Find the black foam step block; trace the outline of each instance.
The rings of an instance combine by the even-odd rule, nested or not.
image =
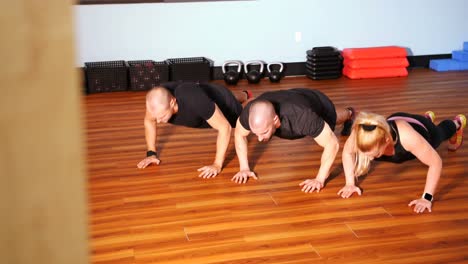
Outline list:
[[[333,71],[327,71],[319,72],[311,71],[307,69],[306,70],[306,75],[311,76],[326,76],[330,75],[333,76],[338,75],[342,75],[342,72],[337,70]]]
[[[343,75],[339,74],[341,75],[333,75],[319,76],[315,76],[307,75],[308,78],[315,80],[320,80],[337,79],[339,78]]]
[[[340,55],[335,55],[331,56],[315,57],[307,56],[307,60],[313,62],[327,62],[334,61],[338,62],[339,61],[343,61],[343,57]]]
[[[307,50],[306,52],[308,56],[313,57],[320,57],[333,56],[340,55],[340,51],[333,47],[329,46],[325,46],[323,47],[315,47],[311,50]]]
[[[341,71],[343,67],[340,63],[340,65],[327,65],[321,66],[323,65],[316,66],[312,66],[306,63],[306,69],[312,71],[320,72],[325,71]]]
[[[341,61],[334,61],[316,62],[306,61],[306,65],[308,65],[310,67],[330,67],[335,66],[337,67],[343,65]]]

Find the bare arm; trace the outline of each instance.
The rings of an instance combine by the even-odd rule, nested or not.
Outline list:
[[[418,133],[407,123],[403,121],[396,121],[400,136],[400,141],[402,145],[406,150],[410,152],[423,163],[429,167],[428,169],[424,191],[431,194],[434,194],[436,188],[441,174],[442,166],[442,161],[440,157],[434,148]]]
[[[355,148],[355,134],[354,130],[353,130],[348,138],[345,143],[342,153],[342,160],[345,177],[346,181],[346,185],[354,186],[355,184],[355,172],[356,156],[354,148]]]
[[[151,117],[151,115],[147,110],[144,120],[145,133],[145,137],[147,148],[147,150],[155,151],[156,153],[156,143],[157,135],[156,131],[157,123],[155,119]],[[137,164],[137,167],[142,169],[146,167],[152,163],[159,164],[160,160],[155,155],[151,155],[153,156],[146,157],[141,161]]]
[[[238,118],[236,125],[235,132],[235,145],[236,151],[238,158],[240,167],[240,171],[232,178],[232,181],[239,183],[246,183],[248,178],[248,177],[252,177],[257,180],[255,173],[250,170],[248,159],[248,142],[247,138],[251,131],[245,129],[241,124]]]
[[[326,122],[325,125],[321,133],[314,139],[320,146],[324,148],[321,158],[321,164],[317,176],[317,180],[323,183],[329,177],[330,171],[339,149],[339,144],[338,140],[333,132]]]
[[[250,133],[250,131],[245,129],[241,124],[239,120],[238,118],[235,130],[235,146],[240,166],[240,170],[250,170],[248,160],[248,153],[247,149],[248,145],[248,141],[247,138]]]
[[[344,171],[346,182],[345,186],[336,193],[343,198],[349,198],[355,191],[359,195],[363,194],[362,193],[361,189],[355,185],[355,176],[356,178],[355,171],[356,162],[355,143],[355,133],[356,132],[352,131],[345,144],[343,148],[342,155],[342,160]]]
[[[401,145],[410,152],[423,163],[429,167],[426,176],[426,183],[423,191],[434,195],[441,174],[442,166],[442,161],[440,157],[433,147],[416,131],[407,123],[404,121],[398,120],[396,122],[399,132]],[[419,213],[424,211],[427,208],[430,213],[432,203],[422,198],[410,202],[409,206],[415,205],[414,211]]]
[[[315,189],[318,193],[324,186],[325,180],[329,177],[331,167],[336,157],[337,153],[339,149],[339,144],[338,140],[333,132],[327,123],[326,123],[321,133],[316,137],[314,139],[320,146],[324,148],[321,158],[321,163],[318,174],[315,179],[308,179],[299,184],[299,186],[302,186],[302,192],[313,192]]]
[[[225,158],[227,149],[229,144],[231,133],[231,127],[229,123],[221,111],[215,103],[215,111],[213,115],[207,121],[210,126],[218,131],[217,140],[216,147],[217,145],[216,151],[216,155],[215,160],[213,164],[221,168],[222,168]]]
[[[157,123],[155,119],[151,117],[151,115],[147,110],[146,113],[144,120],[145,134],[147,149],[148,150],[156,151],[157,130]]]
[[[231,127],[229,123],[217,105],[215,103],[215,110],[213,114],[207,121],[210,126],[218,131],[216,147],[216,154],[214,162],[212,165],[204,166],[198,169],[199,173],[200,171],[199,177],[208,178],[215,177],[221,172],[225,158],[227,149],[229,144],[231,133]]]

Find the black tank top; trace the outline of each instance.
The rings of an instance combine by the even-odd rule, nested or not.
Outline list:
[[[393,156],[382,155],[382,156],[374,160],[380,161],[384,161],[396,163],[401,163],[405,161],[411,160],[417,158],[413,154],[405,149],[404,148],[401,143],[398,129],[395,121],[387,121],[390,127],[393,140],[395,142],[394,149],[395,151]],[[409,125],[429,142],[429,134],[425,127],[415,123],[408,122]],[[418,121],[424,121],[418,116],[405,113],[395,113],[388,117],[389,118],[393,117],[398,116],[408,117],[418,119]]]

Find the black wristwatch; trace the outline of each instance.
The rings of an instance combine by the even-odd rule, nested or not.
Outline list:
[[[430,202],[434,201],[433,200],[433,195],[428,193],[424,193],[422,196],[422,198],[423,198],[429,201]]]
[[[157,152],[150,150],[148,152],[147,150],[146,156],[149,157],[155,155],[153,156],[157,157]]]

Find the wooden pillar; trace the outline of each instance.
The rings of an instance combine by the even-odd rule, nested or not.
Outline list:
[[[75,54],[72,9],[72,1],[56,0],[13,0],[0,2],[0,64],[0,190],[1,234],[0,263],[11,264],[81,264],[88,263],[86,181],[83,123],[80,102],[80,89],[78,83],[78,73],[74,64]]]

